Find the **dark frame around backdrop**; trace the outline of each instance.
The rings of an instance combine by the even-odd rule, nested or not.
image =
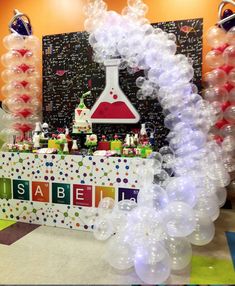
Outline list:
[[[87,107],[91,108],[101,93],[105,86],[105,70],[92,60],[92,49],[88,42],[88,34],[85,32],[74,32],[61,34],[44,36],[43,39],[43,120],[49,124],[51,129],[62,128],[66,126],[71,128],[74,114],[75,107],[79,101],[79,97],[87,90],[92,90],[91,95],[85,99]],[[153,123],[156,128],[156,138],[158,148],[166,144],[165,140],[168,130],[164,126],[164,116],[161,108],[157,100],[139,100],[135,97],[138,90],[135,83],[136,78],[142,75],[142,71],[130,75],[126,70],[121,70],[119,79],[121,88],[138,111],[140,113],[141,119],[138,124],[93,124],[93,132],[99,135],[105,134],[111,137],[115,133],[124,136],[140,126],[140,123],[149,122]],[[153,24],[154,27],[158,27],[169,33],[174,33],[177,38],[177,52],[185,55],[189,57],[193,60],[193,66],[195,71],[194,82],[201,91],[202,59],[202,35],[203,19],[190,19],[186,20],[164,22]]]

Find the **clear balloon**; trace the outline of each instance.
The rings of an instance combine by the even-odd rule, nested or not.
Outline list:
[[[98,213],[101,214],[110,213],[114,207],[115,203],[114,199],[110,197],[106,197],[102,199],[101,199],[98,206]]]
[[[107,217],[100,217],[102,218],[98,218],[95,222],[93,231],[94,237],[98,240],[107,240],[113,233],[114,232],[113,227],[110,221]]]
[[[228,80],[229,84],[233,85],[234,87],[235,85],[235,68],[234,68],[229,72],[228,76]]]
[[[230,90],[228,99],[232,104],[235,103],[235,87]]]
[[[193,207],[196,204],[197,200],[197,191],[196,186],[193,180],[194,179],[189,176],[185,176],[181,177],[177,177],[170,179],[166,187],[166,191],[170,201],[173,201],[184,202]]]
[[[191,245],[187,239],[183,238],[179,238],[167,237],[167,238],[164,242],[164,244],[168,253],[170,257],[171,263],[171,269],[176,271],[181,270],[185,268],[190,264],[192,256],[192,249]]]
[[[234,26],[227,32],[226,36],[227,42],[229,45],[234,45],[235,47],[235,26]]]
[[[169,199],[166,192],[163,188],[158,185],[154,184],[151,188],[145,191],[146,190],[141,190],[138,194],[137,200],[138,204],[139,205],[148,206],[156,210],[156,211],[160,211],[164,209],[167,205],[169,203]]]
[[[40,49],[40,41],[36,36],[32,35],[25,37],[24,43],[24,47],[29,50],[34,50],[36,51]]]
[[[172,202],[171,201],[164,211],[163,219],[165,223],[166,232],[167,232],[169,236],[176,237],[183,237],[188,235],[192,233],[195,227],[195,220],[194,213],[191,207],[187,204],[183,202]]]
[[[233,66],[235,66],[235,45],[231,45],[233,46],[229,46],[224,50],[223,55],[226,65]]]
[[[228,99],[228,93],[227,89],[221,86],[220,87],[214,86],[216,87],[211,87],[204,90],[203,93],[205,99],[210,102],[216,101],[219,102],[226,102]]]
[[[2,64],[6,67],[9,67],[19,65],[22,63],[22,56],[18,51],[14,50],[10,50],[10,51],[2,56],[1,59]]]
[[[216,195],[218,199],[219,207],[221,207],[225,204],[227,196],[227,190],[224,188],[217,188]],[[234,160],[233,163],[235,163]]]
[[[209,195],[211,196],[206,196],[199,198],[197,203],[195,207],[194,206],[195,211],[197,211],[204,214],[209,216],[210,217],[212,221],[214,221],[218,218],[219,214],[219,209],[218,200],[216,196],[217,195]]]
[[[20,35],[16,33],[11,33],[13,34],[7,35],[7,36],[3,38],[3,45],[4,45],[6,49],[11,50],[15,49],[17,49],[15,50],[24,48],[24,40],[23,36]]]
[[[114,268],[120,270],[125,270],[130,268],[134,266],[134,253],[130,245],[121,239],[116,235],[114,235],[114,236],[110,238],[107,244],[105,251],[105,260]]]
[[[167,279],[170,274],[170,270],[171,262],[168,253],[160,243],[157,243],[152,245],[153,244],[142,246],[137,249],[134,262],[135,270],[140,279],[144,282],[148,284],[158,284],[163,282]]]
[[[230,136],[230,135],[235,137],[235,125],[229,124],[224,125],[220,130],[220,133],[222,137]]]
[[[233,136],[226,136],[223,141],[222,144],[222,149],[226,152],[231,152],[235,150],[235,141]]]
[[[210,68],[217,68],[223,65],[224,63],[223,53],[221,51],[217,50],[212,50],[208,52],[205,59],[206,61],[206,62]]]
[[[216,26],[212,26],[207,32],[206,36],[208,44],[213,48],[217,48],[221,46],[226,43],[226,34],[224,30]]]
[[[207,84],[207,85],[211,87],[212,86],[223,86],[227,81],[227,75],[223,70],[219,69],[214,69],[213,71],[207,72],[204,76],[204,80]]]
[[[206,213],[198,211],[196,211],[195,214],[196,225],[195,229],[188,237],[188,239],[192,244],[200,246],[205,245],[212,241],[212,240],[214,237],[215,233],[215,229],[214,224],[211,219]]]
[[[230,123],[235,124],[235,105],[233,105],[229,106],[225,111],[224,114],[224,118]]]

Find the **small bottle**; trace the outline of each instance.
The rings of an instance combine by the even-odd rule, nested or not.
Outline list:
[[[69,150],[71,150],[73,143],[73,141],[71,137],[69,132],[69,128],[66,127],[65,130],[65,135],[68,145]]]
[[[73,140],[73,144],[71,150],[71,154],[76,155],[80,154],[79,153],[78,145],[77,144],[77,140]]]
[[[36,150],[40,149],[40,136],[39,135],[35,135],[34,138],[34,140],[33,149]]]
[[[72,140],[69,133],[69,128],[66,127],[65,130],[65,136],[67,140]]]
[[[36,122],[35,126],[34,133],[35,134],[39,135],[42,131],[41,128],[41,123],[40,122]]]
[[[64,143],[63,154],[69,154],[69,152],[68,143]]]
[[[140,137],[139,139],[140,143],[140,144],[144,145],[148,144],[148,139],[147,132],[145,126],[145,124],[141,124]]]
[[[130,134],[127,134],[124,141],[125,141],[125,147],[129,147],[131,145],[131,141]]]
[[[155,146],[155,142],[154,133],[151,133],[150,135],[149,142],[152,147]]]
[[[130,137],[130,147],[135,147],[135,139],[133,135],[131,136]]]

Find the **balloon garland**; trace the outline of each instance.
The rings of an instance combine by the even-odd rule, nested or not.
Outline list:
[[[148,7],[140,0],[129,0],[121,15],[113,11],[107,11],[107,5],[101,0],[89,1],[85,9],[86,19],[84,25],[89,34],[89,42],[93,48],[95,61],[102,64],[109,58],[121,58],[120,69],[127,68],[131,74],[139,70],[144,70],[145,77],[139,77],[136,82],[140,89],[137,94],[138,99],[158,99],[165,115],[165,125],[170,131],[168,135],[169,146],[162,147],[152,160],[145,162],[146,167],[136,171],[144,178],[138,196],[138,202],[130,200],[122,200],[117,204],[110,198],[104,198],[100,203],[98,209],[99,215],[94,225],[94,236],[100,240],[108,240],[107,245],[105,259],[113,267],[120,270],[128,269],[134,266],[136,273],[145,283],[158,284],[166,280],[169,276],[172,270],[179,270],[184,268],[190,263],[192,252],[191,244],[198,245],[205,245],[213,239],[215,231],[213,221],[219,217],[219,208],[224,202],[226,195],[225,186],[229,184],[230,178],[222,160],[223,150],[208,134],[212,126],[217,122],[220,117],[217,106],[211,105],[198,94],[195,86],[190,83],[193,77],[192,63],[183,55],[176,55],[176,49],[175,36],[153,28],[145,17]]]
[[[212,70],[206,73],[204,77],[205,83],[207,87],[204,91],[204,98],[207,100],[218,109],[219,117],[217,122],[212,130],[212,134],[215,140],[222,145],[222,148],[224,152],[224,157],[223,157],[226,167],[229,172],[235,171],[235,158],[233,153],[235,149],[235,75],[235,26],[229,29],[227,32],[223,29],[217,26],[212,26],[207,33],[207,40],[212,49],[206,54],[206,63]]]
[[[3,43],[8,52],[1,57],[1,60],[6,69],[1,74],[2,78],[5,83],[1,90],[1,94],[5,97],[2,102],[2,107],[6,113],[3,119],[6,128],[0,132],[1,134],[7,137],[11,137],[13,135],[17,135],[17,141],[21,141],[27,138],[27,133],[33,129],[35,121],[40,121],[39,116],[41,109],[40,95],[41,91],[39,84],[40,76],[38,65],[39,59],[38,54],[40,47],[40,41],[35,35],[21,35],[11,28],[12,33],[3,39]],[[22,30],[23,25],[19,18],[25,15],[17,11],[13,22],[15,26]],[[28,21],[27,24],[29,26]]]

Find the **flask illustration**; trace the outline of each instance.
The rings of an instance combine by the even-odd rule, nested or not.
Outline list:
[[[120,63],[120,59],[110,59],[105,61],[104,65],[106,70],[106,83],[105,88],[95,103],[91,110],[91,119],[92,123],[136,123],[140,120],[140,116],[138,112],[129,100],[121,89],[119,85],[119,72],[118,67]]]

